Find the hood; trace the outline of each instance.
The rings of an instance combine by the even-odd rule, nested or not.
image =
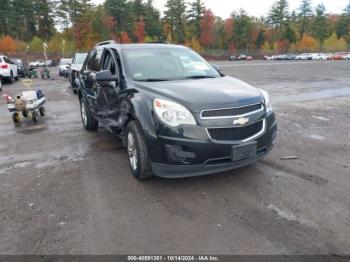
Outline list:
[[[159,82],[139,82],[141,87],[151,92],[154,97],[167,98],[183,105],[191,111],[194,112],[199,112],[206,109],[215,109],[231,107],[237,107],[249,104],[259,103],[263,101],[262,95],[259,90],[242,81],[231,77],[226,76],[224,77],[209,79],[186,80]]]

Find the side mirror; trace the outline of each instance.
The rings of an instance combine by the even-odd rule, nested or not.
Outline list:
[[[104,71],[97,72],[95,76],[96,78],[96,82],[109,82],[113,81],[118,82],[119,80],[118,75],[112,75],[110,71],[108,70],[102,70]]]
[[[212,66],[220,75],[221,76],[225,76],[224,72],[223,74],[220,67],[221,66],[215,65],[211,64],[213,65]]]

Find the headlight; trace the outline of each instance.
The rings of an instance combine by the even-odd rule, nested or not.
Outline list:
[[[175,127],[181,125],[181,124],[196,125],[196,122],[193,116],[190,111],[189,111],[183,106],[174,102],[169,101],[160,99],[154,99],[153,105],[156,113],[160,120],[167,124],[167,125]]]
[[[271,102],[269,94],[264,90],[260,89],[259,89],[261,92],[264,98],[265,102],[266,112],[268,112],[268,113],[273,111],[273,107]]]

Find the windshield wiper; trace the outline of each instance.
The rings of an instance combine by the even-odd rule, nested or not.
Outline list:
[[[150,79],[145,79],[137,80],[135,81],[142,82],[157,82],[166,81],[170,81],[170,79],[158,78],[148,78]]]
[[[192,76],[188,76],[185,78],[190,79],[198,79],[213,78],[217,78],[213,76],[199,75],[194,75]]]

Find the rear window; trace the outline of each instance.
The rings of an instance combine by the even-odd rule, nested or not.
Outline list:
[[[68,64],[72,62],[72,59],[62,59],[61,58],[60,65],[64,65]]]

